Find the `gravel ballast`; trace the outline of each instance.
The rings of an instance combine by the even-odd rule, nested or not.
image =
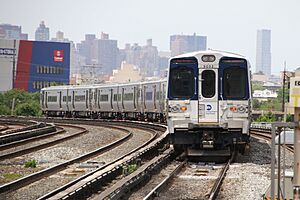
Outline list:
[[[139,146],[150,138],[152,134],[146,131],[142,131],[137,129],[132,129],[133,134],[132,138],[128,141],[120,145],[115,148],[104,153],[83,163],[78,163],[70,166],[66,169],[56,174],[31,184],[25,187],[21,188],[16,191],[6,194],[6,199],[36,199],[57,188],[73,180],[78,177],[95,169],[96,165],[95,164],[95,168],[87,163],[94,163],[102,165],[111,161]],[[72,157],[73,152],[76,155],[81,153],[85,153],[94,148],[87,147],[89,143],[81,137],[81,138],[68,145],[69,148],[76,146],[76,149],[84,149],[82,150],[73,151],[71,150],[67,151],[63,158],[58,156],[63,155],[55,152],[64,152],[67,145],[58,146],[49,154],[42,155],[44,159],[50,157],[54,160],[51,162],[59,162],[62,160]],[[106,133],[105,134],[107,138],[116,139],[116,133],[119,137],[128,134],[112,129],[108,132],[105,128]],[[95,138],[91,139],[95,141]],[[102,139],[102,144],[104,142]],[[98,148],[101,146],[99,144]],[[99,140],[98,143],[101,143]]]

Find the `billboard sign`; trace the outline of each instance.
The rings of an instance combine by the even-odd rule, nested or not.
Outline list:
[[[54,62],[63,62],[64,58],[64,51],[62,50],[54,50]]]
[[[0,55],[7,55],[11,56],[16,55],[16,49],[6,48],[0,48]]]

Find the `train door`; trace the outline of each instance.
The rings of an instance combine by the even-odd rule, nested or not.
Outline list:
[[[156,98],[157,92],[156,94],[157,89],[156,91],[157,87],[156,85],[153,85],[153,104],[155,112],[157,109],[156,103],[156,99],[157,97]]]
[[[75,91],[73,89],[72,94],[72,106],[73,110],[72,108],[73,111],[75,108]]]
[[[113,110],[113,100],[114,98],[113,89],[110,89],[110,100],[111,110]]]
[[[125,109],[124,102],[124,97],[125,93],[124,95],[125,90],[124,86],[121,91],[121,101],[122,111],[126,110]]]
[[[69,100],[69,89],[67,89],[66,94],[66,106],[68,112],[69,110],[69,104],[68,106]]]
[[[98,89],[98,93],[97,102],[97,106],[100,111],[101,106],[100,108],[100,99],[101,91],[102,90]]]
[[[87,89],[85,92],[85,101],[86,109],[88,109],[88,102],[89,94]]]
[[[60,90],[59,95],[59,108],[62,109],[62,92]]]
[[[201,69],[200,67],[199,72],[199,110],[198,114],[199,118],[199,122],[218,122],[218,92],[217,94],[218,88],[218,83],[218,73],[218,69],[212,69],[214,68],[206,69]]]
[[[89,89],[88,92],[88,107],[90,111],[93,109],[92,101],[93,99],[93,93],[92,89]]]
[[[45,97],[45,107],[48,108],[48,92],[46,92]]]

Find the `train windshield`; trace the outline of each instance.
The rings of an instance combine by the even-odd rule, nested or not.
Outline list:
[[[246,83],[247,77],[246,78],[247,75],[246,70],[241,68],[236,67],[232,67],[224,70],[224,97],[227,99],[233,99],[231,98],[238,99],[242,99],[246,96],[246,92],[247,82]]]
[[[169,77],[169,87],[168,98],[171,99],[195,99],[197,96],[197,83],[196,85],[198,78],[197,76],[198,72],[198,67],[196,59],[186,60],[183,59],[179,60],[175,60],[171,61]]]
[[[223,59],[220,64],[220,77],[222,81],[221,85],[222,89],[220,93],[221,97],[225,100],[245,100],[249,98],[248,73],[247,75],[247,64],[245,60],[243,59]]]

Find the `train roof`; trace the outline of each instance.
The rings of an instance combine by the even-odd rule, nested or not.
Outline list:
[[[174,58],[191,57],[197,57],[201,56],[205,54],[209,54],[218,55],[221,57],[227,57],[244,58],[245,60],[245,56],[238,54],[224,51],[218,50],[207,50],[203,51],[197,51],[183,54],[172,57],[172,59]]]
[[[153,80],[138,82],[120,83],[116,83],[100,84],[82,85],[70,85],[52,86],[40,89],[43,91],[48,90],[46,91],[54,90],[58,90],[73,89],[77,89],[94,88],[105,88],[110,87],[125,86],[134,85],[147,84],[156,83],[164,81],[166,81],[166,79],[161,79],[157,80]]]

